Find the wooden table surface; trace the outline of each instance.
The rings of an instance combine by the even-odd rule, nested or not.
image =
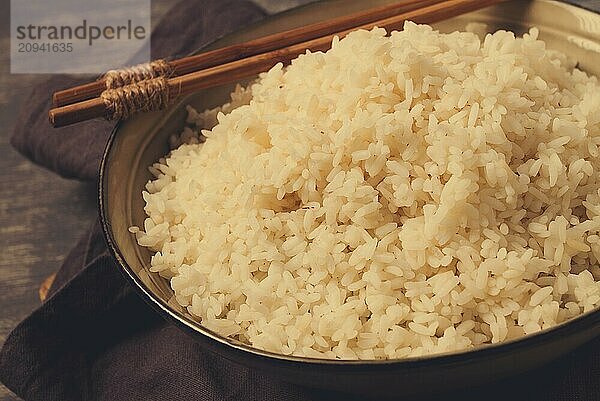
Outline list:
[[[10,75],[9,70],[9,2],[5,0],[0,3],[1,22],[0,27],[0,245],[2,249],[0,260],[0,344],[4,343],[6,336],[23,318],[39,305],[38,289],[43,280],[57,270],[68,252],[87,230],[96,217],[96,188],[94,184],[88,184],[63,179],[31,163],[10,147],[9,140],[14,118],[30,87],[47,77],[43,75]],[[309,0],[255,0],[269,12],[280,11],[294,5],[304,3]],[[154,0],[152,4],[152,17],[155,22],[173,3],[166,0]],[[6,401],[19,399],[0,384],[0,400]],[[591,351],[597,352],[597,344],[580,351],[583,358]],[[580,0],[582,4],[600,0]]]

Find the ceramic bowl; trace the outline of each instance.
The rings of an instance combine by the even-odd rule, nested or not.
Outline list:
[[[149,272],[150,252],[138,245],[128,229],[131,225],[142,226],[144,218],[142,192],[144,185],[151,177],[147,167],[169,152],[168,136],[183,130],[186,114],[185,105],[189,104],[200,110],[217,106],[226,101],[233,85],[203,91],[184,98],[165,111],[143,114],[117,125],[108,143],[101,166],[99,193],[101,217],[106,239],[119,267],[139,292],[160,314],[192,336],[203,346],[226,358],[266,374],[307,386],[381,396],[397,394],[413,395],[436,391],[445,391],[464,384],[482,384],[540,366],[572,350],[600,334],[600,310],[594,310],[553,328],[515,340],[458,353],[395,360],[357,361],[324,360],[280,355],[260,350],[221,336],[203,327],[181,308],[170,300],[173,294],[166,280]],[[468,14],[439,23],[434,26],[444,32],[464,29],[468,22],[484,22],[489,30],[508,29],[520,35],[533,26],[538,27],[549,48],[560,50],[577,59],[581,69],[600,76],[600,15],[562,3],[543,1],[514,1]],[[259,24],[228,36],[214,43],[211,49],[351,12],[391,1],[332,0],[318,2],[265,20]]]

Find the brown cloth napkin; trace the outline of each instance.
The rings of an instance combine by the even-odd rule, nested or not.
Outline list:
[[[59,271],[45,303],[15,328],[0,351],[0,381],[25,400],[105,400],[110,401],[163,400],[274,401],[360,399],[364,397],[313,390],[282,382],[235,364],[204,350],[189,337],[165,321],[140,298],[122,275],[107,250],[97,221],[67,258]],[[19,118],[12,142],[21,152],[36,162],[64,176],[85,180],[96,178],[98,163],[112,124],[96,121],[52,131],[47,125],[45,115],[49,101],[29,105]],[[537,371],[477,388],[470,388],[467,382],[462,390],[428,399],[495,400],[600,400],[600,338],[575,352]],[[250,1],[218,0],[188,1],[179,2],[156,28],[152,37],[153,57],[184,54],[202,46],[219,36],[264,17],[265,12]],[[78,82],[73,78],[57,76],[35,90],[31,99],[45,99],[52,90]],[[399,394],[397,399],[407,399]]]

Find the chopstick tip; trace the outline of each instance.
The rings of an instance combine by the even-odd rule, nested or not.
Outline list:
[[[55,92],[52,96],[52,100],[51,98],[52,103],[52,107],[58,107],[59,105],[60,98],[59,97],[59,92]]]
[[[48,115],[49,120],[50,124],[54,127],[56,127],[55,122],[55,114],[53,110],[49,110]]]

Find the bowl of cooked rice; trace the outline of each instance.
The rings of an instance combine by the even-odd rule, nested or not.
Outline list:
[[[427,26],[407,22],[402,31],[360,30],[333,41],[331,51],[302,54],[288,66],[278,65],[251,80],[207,90],[185,98],[165,111],[149,113],[118,124],[108,143],[101,168],[100,203],[103,226],[109,247],[128,278],[152,306],[208,349],[261,372],[304,385],[364,394],[419,394],[494,380],[538,367],[600,335],[600,82],[600,15],[555,1],[514,1]],[[285,13],[216,42],[214,48],[370,6],[361,1],[325,1]]]

